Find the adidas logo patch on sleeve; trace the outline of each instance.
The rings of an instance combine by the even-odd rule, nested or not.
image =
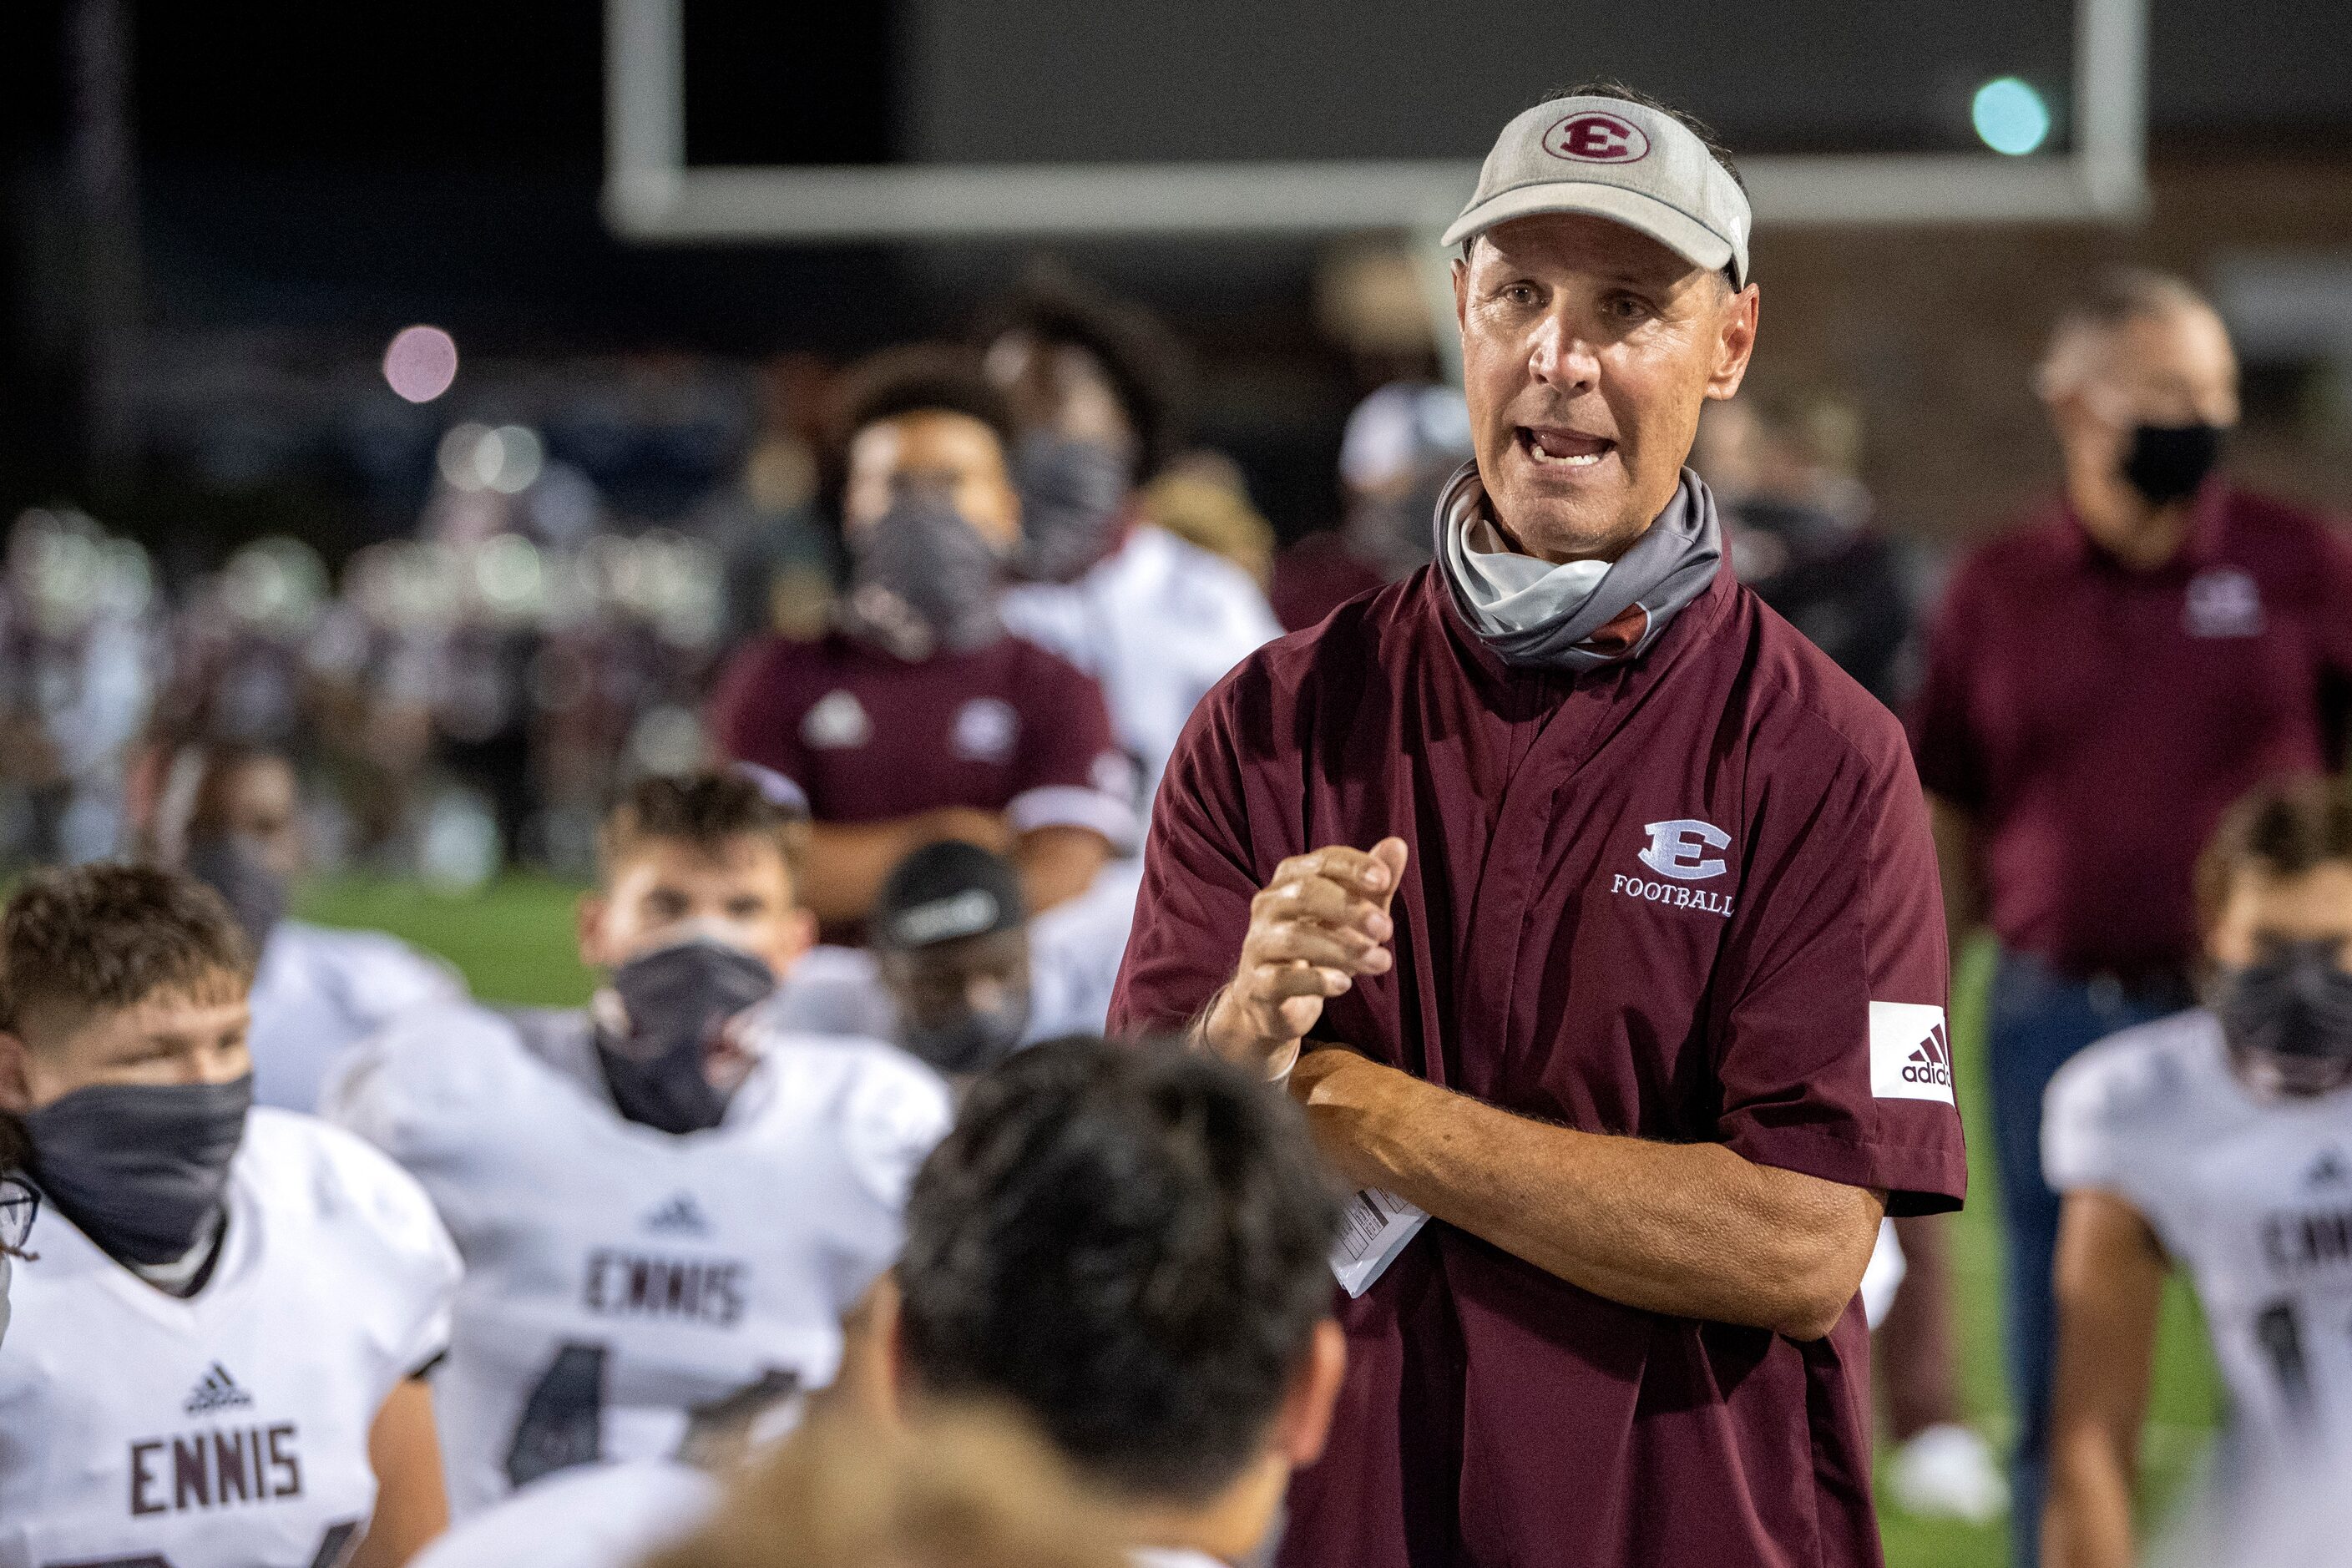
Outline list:
[[[1872,1090],[1875,1098],[1927,1100],[1956,1106],[1950,1054],[1944,1008],[1934,1005],[1873,1001],[1868,1005]]]

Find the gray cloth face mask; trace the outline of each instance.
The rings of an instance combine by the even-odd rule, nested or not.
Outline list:
[[[1002,633],[996,605],[1003,563],[995,549],[941,494],[927,488],[905,490],[886,513],[851,536],[852,572],[843,613],[847,627],[911,662],[941,651],[962,651],[984,646]]]
[[[1613,563],[1573,563],[1559,565],[1513,552],[1491,521],[1475,461],[1457,470],[1439,499],[1433,521],[1437,563],[1463,619],[1498,657],[1511,666],[1579,674],[1637,657],[1653,645],[1673,616],[1706,590],[1722,558],[1722,533],[1712,493],[1687,468],[1674,498],[1649,528]],[[1612,623],[1634,609],[1643,612],[1626,641],[1594,641]]]
[[[33,1145],[31,1173],[50,1201],[102,1250],[121,1261],[157,1268],[188,1255],[220,1205],[252,1102],[253,1080],[249,1075],[224,1084],[100,1084],[78,1089],[23,1117]]]
[[[1118,533],[1129,489],[1129,466],[1121,453],[1100,442],[1037,431],[1023,438],[1015,461],[1015,479],[1023,501],[1023,542],[1013,562],[1019,575],[1032,582],[1066,583],[1075,580],[1107,554]]]

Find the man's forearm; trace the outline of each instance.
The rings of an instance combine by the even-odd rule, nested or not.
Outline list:
[[[1884,1202],[1873,1193],[1748,1161],[1719,1144],[1668,1144],[1582,1132],[1526,1119],[1383,1068],[1391,1078],[1363,1109],[1342,1111],[1343,1125],[1318,1125],[1327,1145],[1347,1137],[1356,1153],[1345,1161],[1353,1178],[1386,1187],[1442,1218],[1597,1295],[1645,1310],[1765,1327],[1801,1340],[1826,1334],[1851,1300],[1868,1260]]]
[[[1033,916],[1087,891],[1110,857],[1110,843],[1092,828],[1062,825],[1050,825],[1028,830],[1014,842],[1012,852],[1021,877],[1027,912]]]
[[[827,925],[865,918],[892,868],[911,850],[940,839],[961,839],[1000,852],[1008,845],[1008,835],[998,815],[961,808],[947,808],[910,816],[860,824],[814,823],[808,831],[801,896],[803,905]]]

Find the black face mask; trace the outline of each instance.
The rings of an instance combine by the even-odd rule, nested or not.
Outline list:
[[[1040,432],[1024,437],[1016,461],[1016,480],[1023,500],[1023,541],[1014,563],[1021,575],[1031,581],[1063,583],[1076,579],[1106,555],[1117,536],[1129,486],[1129,465],[1121,454],[1103,443]]]
[[[904,1025],[900,1031],[902,1047],[944,1075],[964,1076],[983,1073],[1011,1055],[1020,1043],[1027,1025],[1031,1003],[1026,989],[1009,990],[1006,999],[992,1008],[961,1013],[949,1023],[935,1025]]]
[[[2338,942],[2321,940],[2273,944],[2256,963],[2220,973],[2211,990],[2211,1004],[2233,1055],[2269,1087],[2297,1094],[2325,1093],[2352,1081],[2352,975],[2337,965]]]
[[[220,893],[257,952],[285,912],[289,897],[286,880],[266,868],[260,856],[244,838],[224,835],[199,841],[190,846],[186,861],[188,872]]]
[[[2123,477],[2150,505],[2164,506],[2192,496],[2219,462],[2221,429],[2210,424],[2194,423],[2174,426],[2142,424],[2135,427],[2122,467]]]
[[[49,1199],[102,1250],[120,1261],[154,1267],[177,1261],[194,1247],[208,1218],[218,1209],[252,1102],[253,1080],[249,1074],[230,1083],[194,1085],[99,1085],[79,1089],[22,1118],[34,1145],[30,1172]]]
[[[765,963],[751,953],[706,941],[693,941],[640,954],[614,972],[609,994],[613,1000],[595,1008],[597,1050],[616,1107],[626,1119],[676,1135],[719,1126],[732,1096],[711,1084],[707,1067],[710,1045],[728,1020],[768,996],[775,989],[775,976]]]

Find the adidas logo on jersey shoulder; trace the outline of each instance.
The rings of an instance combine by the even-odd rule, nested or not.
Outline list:
[[[239,1385],[222,1363],[215,1361],[194,1386],[184,1405],[184,1412],[192,1416],[225,1409],[249,1406],[255,1404],[252,1395]]]
[[[651,1232],[679,1235],[709,1235],[712,1227],[691,1194],[680,1192],[645,1216],[641,1223],[643,1228]]]
[[[1873,1001],[1869,1005],[1869,1047],[1873,1095],[1879,1099],[1916,1100],[1956,1105],[1950,1048],[1943,1008],[1932,1005]]]

